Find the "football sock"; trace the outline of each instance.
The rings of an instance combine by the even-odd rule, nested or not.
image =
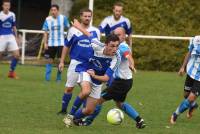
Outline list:
[[[14,56],[11,61],[10,67],[10,71],[13,72],[15,69],[17,65],[18,61],[18,58],[17,60]]]
[[[52,64],[46,64],[46,71],[45,78],[48,82],[50,79],[51,74]]]
[[[135,118],[139,116],[139,115],[135,109],[129,104],[127,103],[123,103],[121,109],[130,117],[135,120],[137,119]]]
[[[69,103],[72,97],[72,93],[64,93],[63,97],[62,98],[62,110],[64,113],[67,109]]]
[[[88,120],[93,121],[99,114],[101,110],[102,106],[103,105],[97,105],[95,109],[94,113],[86,117],[88,118],[85,120]]]
[[[182,113],[188,109],[191,105],[188,99],[184,99],[186,100],[183,100],[181,104],[180,103],[180,107],[179,105],[175,112],[176,115],[180,115],[178,114]]]
[[[82,103],[83,103],[84,99],[82,99],[78,96],[77,96],[74,102],[70,112],[70,115],[74,115],[77,110],[78,110]]]
[[[78,109],[76,113],[74,115],[74,119],[80,119],[86,116],[83,112],[81,108],[79,109]]]

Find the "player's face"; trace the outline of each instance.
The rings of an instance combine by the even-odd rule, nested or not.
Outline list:
[[[82,23],[85,25],[89,25],[92,17],[92,13],[90,12],[82,12],[84,13],[80,16],[81,22]]]
[[[51,15],[54,17],[57,17],[58,16],[58,12],[59,12],[57,8],[56,7],[52,7],[50,13],[51,11]]]
[[[123,7],[119,6],[115,6],[113,9],[113,11],[115,19],[118,19],[116,20],[120,19],[121,16],[123,11]]]
[[[11,2],[4,2],[2,6],[3,10],[3,11],[8,12],[9,11],[11,6],[10,3]]]
[[[110,41],[106,46],[107,55],[112,56],[114,56],[115,55],[119,45],[119,41]]]

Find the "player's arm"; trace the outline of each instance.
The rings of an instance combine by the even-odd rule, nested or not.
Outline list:
[[[129,19],[127,19],[126,22],[128,27],[126,33],[128,36],[128,43],[131,49],[132,49],[132,42],[133,44],[132,35],[132,28],[131,23]]]
[[[65,58],[69,51],[69,47],[65,46],[64,46],[62,50],[61,59],[60,58],[59,69],[61,71],[63,71],[64,67],[64,64]]]
[[[128,37],[128,43],[131,49],[132,49],[132,42],[133,44],[132,38],[132,34],[129,34]]]
[[[44,38],[43,36],[44,42],[44,47],[46,51],[48,48],[48,32],[46,30],[44,33]]]
[[[136,71],[133,57],[131,53],[129,52],[125,53],[124,54],[127,59],[129,63],[129,67],[135,74],[136,72]]]
[[[179,70],[178,74],[181,76],[185,73],[186,67],[187,64],[191,54],[191,52],[187,52],[187,54],[186,54],[182,65],[180,69]]]
[[[95,70],[88,70],[87,73],[90,74],[91,77],[99,81],[103,82],[107,82],[108,81],[110,77],[106,74],[102,75],[104,76],[96,75],[94,71]]]
[[[17,30],[16,26],[13,26],[13,31],[16,38],[17,36]]]

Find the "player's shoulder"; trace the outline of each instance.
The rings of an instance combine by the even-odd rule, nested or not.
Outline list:
[[[47,16],[46,19],[46,21],[51,21],[53,19],[52,16]]]
[[[15,13],[11,11],[9,11],[9,15],[11,16],[15,16]]]
[[[104,19],[104,21],[109,21],[114,18],[113,17],[112,15],[110,16],[106,16]]]
[[[128,22],[130,22],[129,18],[125,17],[126,16],[121,16],[121,20]]]
[[[93,31],[100,32],[98,28],[94,26],[90,26],[89,29],[89,31]]]
[[[72,26],[72,27],[69,28],[68,33],[69,34],[78,36],[82,35],[82,32],[80,31],[76,28]]]
[[[193,45],[194,44],[198,44],[199,46],[200,42],[200,35],[198,35],[192,38]]]

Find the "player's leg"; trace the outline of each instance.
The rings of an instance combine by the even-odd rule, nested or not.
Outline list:
[[[13,58],[12,58],[10,66],[10,70],[8,76],[9,78],[13,78],[17,79],[18,77],[16,75],[15,70],[20,56],[19,49],[16,41],[13,35],[13,38],[12,36],[7,40],[9,40],[8,43],[8,48],[7,46],[8,51],[11,51],[12,53]]]
[[[187,99],[191,91],[193,84],[193,79],[191,78],[187,75],[184,88],[184,98]],[[196,101],[195,101],[193,102],[192,102],[190,107],[187,113],[187,118],[191,118],[194,111],[194,110],[198,108],[198,105]]]
[[[56,48],[54,47],[48,47],[48,48],[45,52],[45,56],[47,64],[46,62],[45,80],[48,81],[50,81],[51,77],[51,73],[52,69],[53,59],[55,58],[56,52]]]
[[[57,57],[59,60],[59,62],[61,57],[63,46],[58,46],[57,49]],[[56,81],[59,82],[61,81],[61,72],[58,67],[56,78]]]
[[[57,113],[60,114],[66,114],[67,112],[68,105],[72,97],[72,93],[74,88],[77,83],[78,79],[78,75],[80,75],[76,72],[75,71],[76,64],[72,61],[71,61],[67,71],[67,81],[65,85],[65,89],[62,99],[62,108],[60,112]]]
[[[193,80],[193,85],[190,93],[187,99],[183,100],[176,110],[172,115],[170,120],[171,124],[175,124],[177,119],[179,115],[191,107],[193,102],[195,101],[198,96],[200,92],[200,82],[195,80]]]

